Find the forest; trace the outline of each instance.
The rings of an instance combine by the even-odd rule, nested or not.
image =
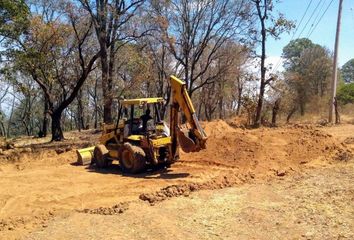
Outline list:
[[[147,97],[163,97],[165,101],[160,114],[165,117],[169,107],[170,94],[169,75],[175,75],[185,81],[199,118],[204,121],[241,116],[248,127],[276,126],[279,121],[288,122],[293,118],[313,114],[321,118],[327,118],[330,95],[333,54],[329,47],[317,44],[305,36],[294,37],[299,30],[296,22],[274,10],[275,1],[266,0],[57,0],[0,0],[0,135],[9,138],[21,135],[44,137],[50,135],[53,141],[63,140],[65,131],[99,128],[102,123],[110,123],[115,120],[120,101],[124,99]],[[337,97],[340,111],[353,110],[354,96],[354,58],[343,65],[340,70]],[[267,44],[270,39],[278,39],[283,34],[291,34],[294,38],[282,50],[283,62],[273,65],[267,63]]]

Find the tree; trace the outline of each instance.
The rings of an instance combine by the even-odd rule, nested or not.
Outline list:
[[[84,8],[90,15],[92,20],[100,50],[101,73],[103,97],[104,104],[103,117],[105,123],[112,123],[112,117],[113,87],[113,81],[116,64],[115,57],[118,48],[119,48],[126,43],[135,39],[144,34],[138,32],[136,26],[132,26],[130,25],[137,11],[144,2],[144,0],[91,0],[79,0]]]
[[[266,43],[268,35],[269,35],[277,39],[281,33],[285,32],[289,32],[294,26],[293,22],[286,20],[284,16],[281,13],[277,19],[271,14],[273,10],[273,0],[252,0],[253,3],[256,9],[256,15],[258,19],[260,24],[260,28],[261,38],[259,41],[261,45],[260,66],[260,83],[258,101],[256,111],[254,125],[259,127],[261,123],[262,107],[263,107],[264,95],[266,87],[274,78],[274,76],[270,76],[267,78],[266,74],[267,70],[265,66],[266,54]]]
[[[160,114],[163,119],[170,103],[171,92],[171,88],[169,78],[170,75],[176,75],[177,70],[179,65],[175,63],[174,59],[172,55],[165,44],[161,42],[161,34],[156,34],[153,36],[148,36],[145,41],[146,41],[146,50],[147,54],[151,60],[151,77],[153,80],[150,84],[149,89],[149,93],[164,98],[164,103],[160,110]]]
[[[354,83],[354,59],[351,59],[342,66],[341,73],[343,80],[344,78],[345,83]]]
[[[340,87],[337,93],[337,98],[340,104],[345,105],[345,104],[354,103],[354,83],[348,83],[350,84],[346,84]]]
[[[0,0],[0,35],[4,38],[0,40],[0,44],[5,38],[13,39],[17,37],[26,29],[28,25],[28,21],[29,9],[24,0]]]
[[[213,75],[215,80],[210,84],[203,86],[198,93],[199,97],[197,98],[200,102],[200,108],[204,105],[204,114],[206,119],[210,120],[216,117],[222,119],[231,113],[239,113],[245,80],[249,77],[245,69],[245,65],[249,58],[249,49],[241,44],[232,41],[228,41],[217,52],[213,65],[209,67],[208,71],[201,77],[200,81]],[[238,107],[234,107],[236,103]],[[199,116],[202,113],[201,110]]]
[[[290,98],[294,100],[290,109],[289,116],[295,113],[299,108],[301,115],[304,115],[306,106],[315,96],[320,99],[326,96],[329,85],[331,73],[331,54],[329,50],[317,44],[312,43],[311,41],[305,38],[293,40],[284,47],[282,56],[285,59],[284,66],[286,70],[285,75],[285,80],[288,86],[295,95]]]
[[[92,23],[82,11],[69,2],[65,9],[54,8],[55,4],[49,6],[45,11],[51,11],[50,17],[60,15],[60,18],[54,17],[47,19],[44,14],[39,15],[33,14],[30,20],[30,27],[24,36],[17,39],[19,49],[13,48],[8,51],[8,55],[16,66],[11,66],[15,71],[19,71],[32,77],[35,82],[39,85],[43,93],[44,99],[48,109],[48,113],[51,117],[52,121],[52,141],[59,141],[64,139],[61,123],[61,117],[63,112],[76,97],[79,91],[93,68],[96,61],[99,57],[100,51],[95,49],[88,41],[91,35]]]
[[[159,23],[159,30],[162,34],[162,39],[177,62],[180,66],[182,79],[187,83],[187,88],[190,95],[207,84],[211,84],[215,81],[216,75],[209,74],[206,78],[206,73],[216,60],[218,51],[227,41],[239,39],[245,41],[251,24],[249,10],[250,5],[244,1],[236,0],[199,0],[195,1],[179,0],[151,1],[151,7],[155,17]]]
[[[332,64],[330,52],[326,48],[316,45],[314,47],[304,50],[300,57],[298,66],[299,68],[298,73],[300,73],[305,83],[306,90],[310,93],[318,96],[323,97],[328,88],[329,83],[331,74],[331,66]]]
[[[316,45],[309,39],[305,38],[302,38],[298,39],[292,40],[283,48],[282,57],[284,60],[284,65],[283,63],[284,68],[288,71],[293,71],[297,70],[299,63],[301,55],[305,49],[312,48]]]

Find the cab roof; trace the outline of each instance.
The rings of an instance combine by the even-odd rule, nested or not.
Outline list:
[[[159,97],[160,98],[145,98],[131,99],[127,99],[123,100],[122,105],[126,105],[124,106],[131,105],[141,105],[146,104],[159,103],[164,101],[163,98]]]

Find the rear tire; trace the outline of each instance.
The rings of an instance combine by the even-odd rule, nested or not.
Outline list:
[[[119,163],[123,172],[128,173],[134,173],[132,174],[143,172],[146,168],[146,162],[145,153],[142,148],[138,147],[139,146],[134,146],[129,143],[124,143],[123,147],[122,148],[119,160]]]
[[[106,168],[109,164],[109,162],[107,158],[109,150],[108,152],[107,148],[104,145],[100,144],[101,145],[97,145],[94,149],[94,157],[96,165],[99,168]]]

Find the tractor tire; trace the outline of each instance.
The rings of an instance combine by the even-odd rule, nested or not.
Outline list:
[[[96,146],[95,145],[94,152],[94,159],[96,166],[96,167],[101,168],[106,168],[109,164],[109,160],[107,158],[108,152],[109,152],[105,146],[101,144]]]
[[[146,162],[145,153],[142,148],[138,147],[139,146],[134,146],[129,143],[124,143],[123,147],[122,147],[120,156],[119,161],[122,171],[126,173],[130,173],[134,174],[142,172],[146,169]]]

